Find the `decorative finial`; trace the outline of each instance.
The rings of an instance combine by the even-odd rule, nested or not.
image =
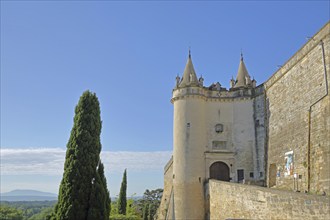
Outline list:
[[[191,49],[189,45],[189,58],[191,58]]]
[[[179,74],[177,74],[176,79],[176,87],[178,87],[180,83],[181,78],[180,78]]]
[[[241,61],[243,61],[243,53],[241,48]]]

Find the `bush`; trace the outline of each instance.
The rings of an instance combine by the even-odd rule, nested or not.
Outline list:
[[[112,215],[110,216],[110,220],[141,220],[141,217],[139,217],[135,215],[129,215],[115,214],[117,215]]]
[[[23,215],[22,211],[15,208],[10,207],[2,205],[0,207],[0,219],[13,220],[21,220],[23,219]]]

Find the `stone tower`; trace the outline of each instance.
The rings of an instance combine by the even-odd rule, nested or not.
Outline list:
[[[205,122],[204,118],[205,114],[205,99],[202,93],[202,78],[198,80],[195,72],[190,53],[185,68],[182,79],[177,76],[177,84],[173,91],[173,95],[171,101],[174,106],[173,153],[173,180],[174,212],[173,214],[175,219],[204,219],[204,192],[203,183],[205,176],[204,154],[206,142]]]
[[[263,111],[264,100],[262,87],[257,88],[255,80],[251,80],[241,55],[240,62],[236,80],[232,79],[230,83],[232,87],[228,90],[220,85],[219,81],[208,86],[204,86],[202,76],[198,80],[192,61],[190,50],[188,58],[182,77],[177,76],[175,88],[173,89],[171,102],[174,106],[173,139],[173,157],[164,168],[164,192],[159,213],[159,219],[208,219],[210,214],[208,204],[208,180],[212,179],[235,182],[256,181],[263,180],[264,167],[263,162],[263,146],[264,132],[263,128],[256,127],[256,120],[260,124],[264,118]]]

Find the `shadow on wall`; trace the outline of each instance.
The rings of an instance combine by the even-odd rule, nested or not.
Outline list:
[[[273,173],[270,173],[270,166],[268,170],[268,142],[269,126],[269,122],[271,114],[269,106],[270,106],[269,101],[269,100],[267,97],[267,92],[266,88],[264,93],[265,99],[265,122],[264,120],[265,128],[265,138],[264,147],[265,151],[264,155],[265,173],[265,182],[264,186],[272,187],[272,186],[276,185],[276,163],[275,166],[275,176],[274,178]],[[271,184],[269,181],[271,176]],[[272,170],[271,170],[272,172],[274,171]]]

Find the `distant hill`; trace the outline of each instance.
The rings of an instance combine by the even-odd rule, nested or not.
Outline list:
[[[58,196],[56,194],[34,190],[22,190],[19,189],[4,193],[0,193],[0,201],[16,202],[17,201],[53,201],[57,200]],[[138,200],[143,198],[143,196],[136,196],[132,197],[127,197],[128,199],[132,198],[134,200]],[[111,197],[111,201],[115,201],[119,198],[115,197]]]
[[[50,201],[57,200],[57,195],[52,193],[38,191],[36,190],[14,190],[9,192],[3,193],[0,194],[0,201]]]

